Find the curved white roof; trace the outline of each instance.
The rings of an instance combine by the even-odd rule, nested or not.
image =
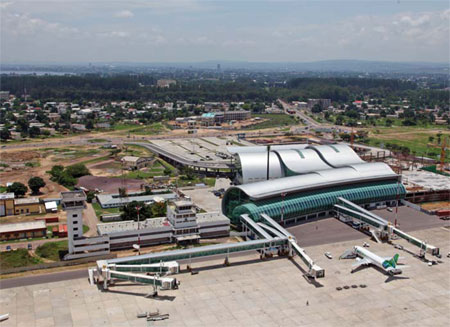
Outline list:
[[[244,181],[252,182],[259,181],[266,179],[267,175],[267,152],[262,153],[240,153],[238,154],[241,167],[242,171],[242,176]],[[271,152],[270,155],[269,170],[269,178],[271,179],[284,177],[284,173],[279,160],[275,153]]]
[[[368,163],[370,164],[354,165],[357,167],[349,167],[332,169],[320,171],[302,175],[293,176],[275,180],[258,182],[231,187],[229,190],[234,188],[238,188],[245,193],[251,198],[256,199],[260,199],[273,196],[278,196],[282,193],[296,192],[304,190],[345,184],[388,179],[391,180],[396,180],[399,176],[393,172],[388,165],[377,163]]]
[[[267,146],[229,146],[231,147],[227,147],[228,152],[232,154],[249,153],[267,153]],[[270,146],[270,150],[287,150],[300,149],[304,149],[309,145],[307,144],[287,144],[285,145],[272,145]]]
[[[322,159],[329,165],[335,168],[343,167],[348,166],[354,164],[364,163],[364,161],[354,152],[352,148],[347,145],[343,144],[332,144],[334,145],[329,145],[309,146],[308,149],[312,149],[316,151]]]
[[[318,170],[331,169],[331,167],[324,162],[314,150],[308,149],[301,149],[297,150],[274,150],[279,156],[283,164],[291,171],[298,174],[303,174],[312,172]]]

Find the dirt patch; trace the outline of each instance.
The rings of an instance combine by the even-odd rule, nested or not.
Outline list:
[[[443,201],[441,202],[433,202],[421,204],[421,207],[426,210],[432,211],[433,210],[450,210],[450,201]]]
[[[5,152],[1,154],[1,159],[2,161],[11,162],[25,162],[30,161],[34,159],[39,158],[41,157],[40,153],[35,151],[19,151],[17,152]]]
[[[125,186],[128,192],[139,191],[141,190],[141,185],[146,183],[142,180],[136,179],[127,179],[89,175],[79,178],[77,186],[79,187],[83,187],[89,190],[93,190],[97,189],[102,190],[106,193],[117,193],[119,188],[120,187]]]

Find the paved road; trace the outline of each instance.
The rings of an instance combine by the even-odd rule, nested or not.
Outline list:
[[[15,278],[7,279],[0,280],[0,289],[5,289],[9,288],[20,287],[37,284],[48,283],[81,278],[86,277],[87,279],[87,269],[79,269],[77,270],[73,270],[55,273],[46,274]]]

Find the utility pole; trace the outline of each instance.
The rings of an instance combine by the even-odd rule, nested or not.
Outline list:
[[[136,208],[137,210],[138,226],[138,255],[142,254],[140,252],[140,211],[141,207],[137,206]]]

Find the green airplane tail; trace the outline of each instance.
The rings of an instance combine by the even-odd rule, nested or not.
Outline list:
[[[399,257],[399,254],[395,254],[392,259],[389,260],[389,265],[394,268],[396,267]]]

